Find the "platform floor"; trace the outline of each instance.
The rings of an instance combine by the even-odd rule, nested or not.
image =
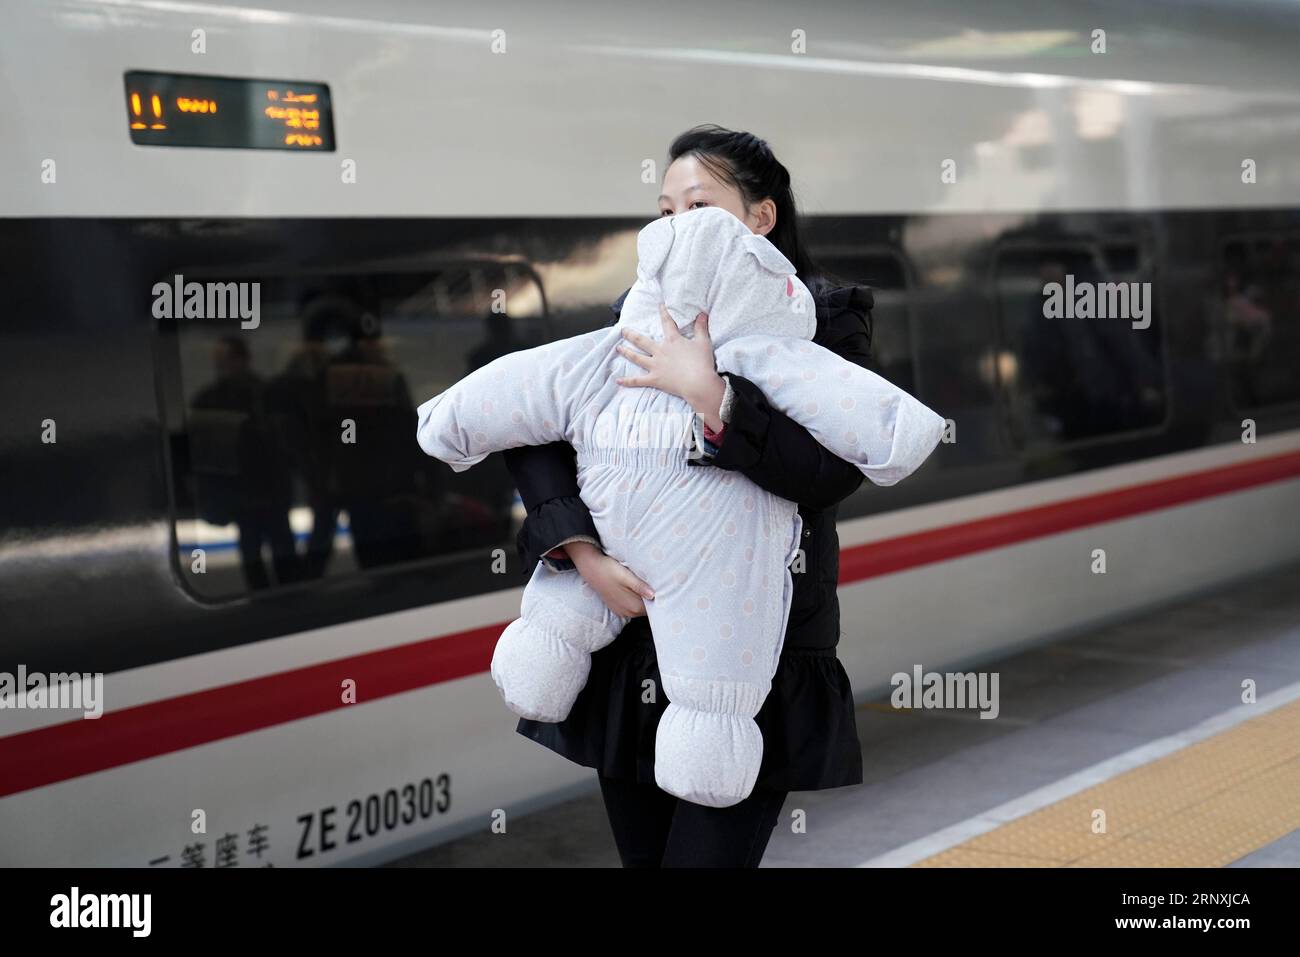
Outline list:
[[[987,867],[1190,866],[1300,866],[1300,566],[1294,566],[983,666],[999,672],[1001,711],[997,720],[981,720],[976,711],[896,710],[884,699],[858,708],[865,780],[861,786],[789,795],[763,862],[764,867],[925,866]],[[463,838],[402,859],[390,866],[620,866],[592,772],[592,793],[513,821],[509,843],[489,834]],[[796,809],[804,811],[806,831],[796,834],[790,824]],[[1255,702],[1243,704],[1243,682],[1254,683]]]

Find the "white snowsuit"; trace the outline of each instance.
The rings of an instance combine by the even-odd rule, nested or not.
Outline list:
[[[802,523],[795,504],[764,491],[738,472],[687,463],[694,413],[686,401],[658,389],[620,386],[614,379],[645,371],[616,352],[624,326],[661,341],[660,302],[686,335],[698,312],[707,311],[717,367],[756,382],[773,405],[807,428],[824,447],[857,466],[876,485],[892,485],[913,472],[938,445],[946,420],[881,377],[810,342],[816,324],[814,300],[785,256],[724,209],[706,207],[653,221],[638,234],[638,278],[625,300],[617,325],[500,357],[418,407],[418,441],[425,452],[461,471],[506,448],[566,441],[576,449],[580,495],[591,513],[605,550],[651,586],[656,597],[645,602],[668,704],[656,729],[655,776],[659,788],[686,800],[716,808],[736,804],[751,793],[762,761],[762,735],[754,719],[769,692],[787,627],[793,582],[789,566],[798,554]],[[491,673],[509,707],[522,717],[548,722],[564,720],[588,677],[591,653],[615,640],[625,624],[576,573],[553,571],[540,562],[524,592],[520,617],[505,629],[494,652]]]

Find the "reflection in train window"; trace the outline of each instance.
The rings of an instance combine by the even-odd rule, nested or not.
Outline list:
[[[888,250],[855,251],[842,248],[815,252],[817,261],[834,276],[848,282],[869,286],[873,292],[871,367],[876,372],[905,391],[916,395],[909,314],[907,306],[907,283],[905,266],[899,256]]]
[[[535,274],[523,263],[493,261],[400,271],[260,277],[260,324],[245,331],[236,320],[178,320],[176,330],[184,404],[182,430],[173,445],[180,567],[198,595],[213,598],[482,548],[508,547],[513,531],[514,484],[500,456],[492,456],[468,473],[456,473],[423,453],[415,440],[416,406],[495,357],[545,342],[545,305]],[[203,549],[202,565],[193,558],[195,548]]]
[[[1137,242],[1129,240],[1113,240],[1107,242],[1102,246],[1102,250],[1106,266],[1112,279],[1133,277],[1139,270],[1141,266],[1141,251]]]
[[[1056,444],[1127,432],[1161,424],[1165,416],[1165,382],[1159,318],[1154,297],[1142,292],[1150,326],[1136,329],[1132,302],[1106,318],[1084,318],[1070,313],[1058,318],[1045,316],[1045,292],[1053,282],[1076,291],[1076,299],[1085,284],[1092,284],[1092,294],[1106,298],[1110,309],[1125,302],[1098,284],[1149,279],[1140,273],[1116,276],[1103,265],[1104,260],[1092,246],[1076,242],[1045,245],[1008,245],[997,251],[994,270],[1002,350],[996,363],[1014,440],[1021,445]]]
[[[1238,238],[1225,243],[1221,290],[1218,300],[1224,357],[1228,363],[1233,403],[1239,408],[1248,409],[1300,400],[1300,271],[1300,237],[1272,237]]]

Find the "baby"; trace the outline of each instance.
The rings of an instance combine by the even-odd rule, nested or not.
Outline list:
[[[810,342],[816,325],[814,300],[783,253],[724,209],[707,207],[655,220],[639,232],[637,280],[625,299],[617,325],[500,357],[418,407],[418,440],[423,450],[461,472],[498,450],[565,440],[576,449],[580,495],[591,513],[605,550],[651,586],[656,598],[645,602],[668,704],[657,727],[655,781],[664,792],[714,808],[737,804],[752,792],[761,763],[763,741],[754,719],[769,692],[786,632],[802,523],[795,504],[764,491],[738,472],[687,464],[694,414],[687,401],[658,389],[618,386],[617,377],[641,375],[642,369],[615,351],[625,325],[654,340],[662,340],[661,301],[685,335],[697,314],[707,311],[717,368],[759,383],[771,404],[807,428],[825,448],[857,466],[875,485],[893,485],[919,467],[939,443],[946,423],[938,414],[881,377]],[[553,571],[540,562],[523,593],[521,617],[507,627],[497,643],[490,671],[509,708],[523,717],[548,722],[564,720],[588,677],[591,653],[612,642],[626,625],[576,573]]]

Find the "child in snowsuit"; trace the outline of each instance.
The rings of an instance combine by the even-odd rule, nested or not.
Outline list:
[[[463,471],[499,449],[564,441],[576,449],[579,487],[606,550],[652,587],[655,597],[646,603],[668,705],[657,728],[655,782],[668,793],[705,806],[726,807],[743,800],[753,790],[762,758],[762,736],[754,720],[769,691],[786,631],[793,583],[789,566],[798,553],[802,523],[795,504],[764,491],[739,473],[687,464],[694,412],[685,400],[657,389],[620,386],[615,380],[641,370],[615,351],[626,325],[654,340],[662,339],[661,301],[679,327],[687,330],[698,312],[707,312],[717,368],[761,384],[771,403],[810,431],[822,445],[881,486],[894,484],[918,468],[940,441],[946,420],[889,381],[810,342],[816,323],[813,299],[785,255],[726,210],[707,207],[654,221],[639,232],[637,280],[627,295],[617,325],[500,357],[419,406],[417,438],[425,452]],[[581,578],[538,564],[524,592],[520,618],[507,627],[496,645],[491,674],[511,710],[539,721],[563,721],[588,677],[591,653],[612,642],[626,625]]]

